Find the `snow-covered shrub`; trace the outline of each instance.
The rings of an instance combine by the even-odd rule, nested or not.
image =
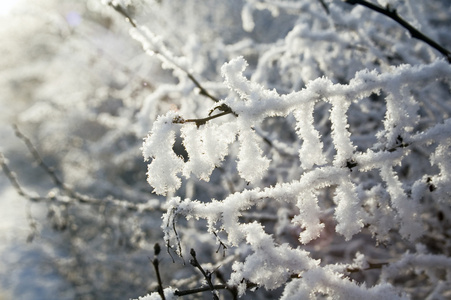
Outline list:
[[[450,279],[450,260],[446,255],[427,256],[438,261],[419,268],[417,272],[426,272],[430,285],[416,288],[395,288],[397,273],[389,271],[394,261],[406,257],[422,261],[424,256],[417,250],[432,251],[422,244],[426,234],[443,240],[443,228],[434,226],[443,212],[449,210],[449,170],[450,148],[449,96],[451,68],[447,60],[423,55],[426,45],[412,46],[404,32],[384,16],[358,6],[349,12],[339,3],[327,3],[329,14],[322,10],[319,2],[294,2],[248,1],[243,8],[243,28],[250,32],[259,30],[253,19],[258,10],[269,12],[275,19],[300,15],[286,35],[265,48],[254,41],[250,42],[258,61],[251,68],[244,57],[233,58],[220,68],[227,91],[219,102],[210,104],[210,114],[220,107],[229,109],[230,115],[198,123],[185,117],[186,112],[171,111],[157,119],[142,148],[145,159],[150,160],[147,176],[156,194],[174,195],[185,180],[210,180],[216,167],[234,171],[241,178],[226,197],[219,199],[193,195],[189,197],[169,196],[162,226],[167,246],[181,256],[186,256],[186,250],[204,239],[184,233],[188,226],[200,231],[198,221],[178,226],[179,218],[206,220],[205,231],[218,246],[226,248],[224,262],[216,258],[214,266],[231,265],[227,286],[238,288],[238,296],[243,296],[251,285],[271,290],[282,287],[282,299],[308,299],[323,295],[336,299],[388,299],[435,295],[443,291],[442,283]],[[377,279],[368,285],[365,274],[373,261],[385,263]],[[159,54],[159,44],[151,45],[151,39],[139,37],[146,50]],[[186,154],[182,156],[172,149],[179,131]],[[433,101],[433,92],[439,85],[447,97]],[[351,269],[363,272],[361,282],[350,279]],[[439,101],[444,106],[440,113],[430,113]],[[341,257],[327,257],[334,251],[342,252]],[[438,279],[434,272],[443,272],[443,279]],[[398,269],[408,272],[407,263]],[[399,244],[396,250],[389,247],[395,243]],[[234,256],[232,264],[228,256]]]
[[[24,125],[32,124],[42,152],[55,160],[65,180],[75,190],[96,196],[92,204],[85,204],[63,190],[51,195],[68,203],[53,209],[72,225],[92,230],[70,232],[67,237],[82,258],[100,250],[95,258],[87,259],[83,271],[89,273],[91,263],[114,261],[114,241],[119,240],[131,246],[123,251],[134,257],[125,268],[143,276],[131,281],[127,295],[145,295],[135,286],[145,278],[154,282],[151,290],[160,290],[139,299],[171,299],[204,284],[207,298],[222,297],[301,299],[364,299],[446,298],[450,296],[451,267],[449,234],[451,146],[450,65],[437,50],[410,36],[404,28],[383,14],[338,0],[263,1],[173,0],[151,1],[92,1],[73,37],[53,51],[58,53],[39,88],[34,106],[19,115]],[[444,47],[450,49],[450,8],[446,1],[437,0],[420,3],[413,1],[371,1],[396,10],[407,21]],[[150,265],[143,264],[156,241],[167,247],[169,255],[159,261],[163,283],[148,276]],[[92,65],[92,78],[69,76],[67,86],[59,85],[67,57],[75,58],[74,66]],[[162,209],[162,239],[148,234],[155,234],[155,217]],[[96,47],[92,54],[71,55],[75,46],[90,50],[87,40]],[[155,195],[146,190],[141,152],[147,162],[147,180]],[[120,285],[100,274],[91,292],[104,282]],[[89,27],[104,26],[100,35],[89,32]],[[98,59],[95,52],[105,50],[107,59]],[[85,242],[85,238],[106,246],[97,247]],[[119,274],[122,287],[127,285],[126,275]],[[182,266],[191,257],[192,267]],[[108,30],[121,33],[114,36],[107,35]],[[66,153],[62,156],[52,154],[52,150]]]

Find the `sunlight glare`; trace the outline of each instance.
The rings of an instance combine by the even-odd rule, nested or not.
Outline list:
[[[19,1],[17,0],[0,0],[0,16],[3,15],[7,15]]]

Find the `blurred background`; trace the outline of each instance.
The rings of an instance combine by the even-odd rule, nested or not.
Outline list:
[[[100,1],[31,1],[0,1],[0,92],[0,134],[1,138],[0,149],[11,170],[26,193],[39,200],[33,201],[19,196],[4,172],[0,173],[0,299],[126,299],[146,294],[154,277],[148,257],[152,255],[153,242],[146,247],[146,242],[157,240],[159,233],[159,216],[146,212],[146,221],[141,221],[142,213],[128,211],[111,204],[81,205],[60,191],[47,172],[40,167],[22,139],[17,138],[12,125],[16,123],[21,133],[28,136],[48,166],[54,168],[56,176],[72,189],[100,199],[108,197],[131,203],[146,203],[152,199],[145,177],[145,166],[139,149],[141,142],[128,122],[138,109],[149,88],[144,78],[148,75],[146,68],[159,67],[150,58],[147,65],[140,64],[134,55],[143,51],[128,35],[128,25],[121,17],[119,27]]]

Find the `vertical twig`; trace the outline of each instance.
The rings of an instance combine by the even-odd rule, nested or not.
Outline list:
[[[330,14],[330,13],[329,9],[327,5],[324,1],[325,0],[318,0],[323,8],[325,10],[326,14]]]
[[[223,250],[223,257],[225,257],[225,254],[227,247],[221,240],[217,233],[214,230],[213,233],[217,239],[217,240],[219,243],[218,250],[217,248],[216,253],[220,253],[219,252],[222,246]]]
[[[166,300],[165,298],[164,291],[163,287],[160,273],[159,268],[159,263],[158,256],[161,250],[160,246],[157,242],[154,246],[154,258],[152,262],[152,264],[155,270],[157,278],[158,284],[158,292],[162,299],[162,300]]]
[[[219,300],[219,298],[216,293],[218,293],[217,292],[214,285],[213,284],[211,279],[212,273],[208,271],[205,271],[199,263],[196,257],[196,253],[194,249],[191,249],[190,252],[192,259],[190,260],[190,264],[197,268],[202,274],[205,278],[210,289],[213,297],[213,300]]]
[[[178,210],[174,207],[171,211],[171,216],[172,217],[168,218],[168,221],[166,225],[169,229],[170,225],[170,222],[171,224],[172,222],[172,227],[177,240],[178,252],[177,254],[177,250],[173,250],[176,254],[180,256],[180,257],[183,261],[183,264],[185,264],[185,262],[182,253],[181,244],[180,239],[178,233],[176,229],[176,223],[175,219],[176,215],[176,210]],[[170,250],[172,248],[168,239],[166,243],[166,245],[167,251],[170,256],[172,259],[173,263],[175,263],[174,257],[171,255]]]

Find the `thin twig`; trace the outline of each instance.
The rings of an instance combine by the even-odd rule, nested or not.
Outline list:
[[[170,244],[169,239],[166,241],[166,245],[167,251],[171,258],[173,262],[174,264],[175,262],[175,258],[171,255],[170,250],[172,249],[182,260],[184,265],[185,265],[185,261],[183,257],[182,251],[180,238],[176,229],[176,219],[175,221],[176,215],[176,209],[175,207],[171,209],[172,221],[172,227],[177,240],[178,252],[177,254],[177,250],[174,250]],[[168,221],[166,225],[169,229],[171,218],[168,218]]]
[[[38,164],[49,176],[57,187],[61,189],[64,193],[68,195],[69,197],[74,198],[81,202],[92,202],[93,199],[77,193],[64,184],[58,177],[55,172],[53,168],[49,167],[43,160],[41,156],[29,138],[24,135],[19,129],[17,125],[14,124],[13,127],[15,133],[17,137],[23,141],[32,155],[35,160]]]
[[[165,300],[165,298],[163,286],[159,269],[159,263],[158,256],[161,250],[160,246],[157,242],[154,246],[154,256],[155,256],[152,262],[153,265],[157,276],[158,286],[158,292],[162,299],[163,300]]]
[[[418,39],[426,43],[444,55],[451,64],[451,52],[443,47],[439,44],[415,28],[409,23],[405,20],[399,16],[396,9],[391,9],[388,5],[385,9],[383,7],[369,2],[364,0],[343,0],[347,3],[354,5],[356,4],[364,6],[372,10],[382,14],[390,18],[395,21],[409,31],[410,35],[414,38]]]
[[[219,252],[222,246],[223,250],[223,257],[225,257],[225,254],[227,247],[221,240],[220,238],[214,230],[213,233],[217,239],[217,240],[219,243],[218,249],[217,249],[216,253],[220,253]]]
[[[265,135],[261,129],[253,127],[252,129],[254,130],[257,135],[261,137],[264,142],[271,148],[277,151],[281,156],[289,158],[294,158],[298,157],[297,155],[290,153],[282,149],[281,149],[277,146],[266,136]]]
[[[194,253],[194,257],[192,252],[193,259],[190,261],[192,265],[199,269],[207,281],[208,286],[186,290],[177,290],[173,293],[177,296],[183,296],[190,295],[203,292],[217,290],[226,290],[230,291],[236,300],[236,286],[231,286],[226,284],[222,284],[214,285],[211,281],[211,273],[206,271],[201,267],[196,258]],[[388,265],[388,262],[383,262],[381,263],[369,263],[367,268],[363,269],[359,268],[347,268],[346,271],[350,273],[360,272],[370,270],[376,269],[380,269],[384,266]],[[258,287],[258,285],[244,279],[241,281],[246,283],[246,289],[250,289]],[[294,279],[303,278],[298,274],[291,274],[289,278]],[[192,248],[191,252],[195,251]]]
[[[369,263],[367,268],[363,269],[357,268],[347,268],[346,271],[352,273],[359,272],[363,271],[376,269],[380,269],[384,266],[388,265],[388,262],[384,262],[382,263]]]
[[[159,208],[140,206],[140,204],[122,200],[115,199],[111,197],[107,197],[102,199],[93,198],[93,197],[81,194],[73,190],[69,187],[61,180],[59,179],[54,170],[45,163],[38,151],[29,138],[20,131],[17,125],[13,125],[16,136],[22,140],[26,145],[29,151],[32,155],[34,159],[38,164],[50,177],[58,189],[71,198],[82,204],[97,205],[102,205],[109,204],[124,208],[130,211],[141,211],[139,212],[154,211]],[[8,166],[7,162],[2,153],[0,153],[0,164],[8,179],[17,192],[18,194],[31,201],[36,202],[59,202],[67,204],[67,200],[52,196],[42,197],[33,196],[25,192],[18,181],[15,175]]]
[[[206,124],[206,122],[219,117],[232,113],[232,111],[224,111],[226,112],[219,113],[215,115],[210,116],[205,118],[193,119],[185,119],[178,117],[179,118],[174,118],[173,123],[178,124],[190,123],[195,123],[197,127],[199,127]]]
[[[37,222],[36,221],[33,217],[31,207],[31,202],[27,202],[26,207],[26,214],[29,228],[30,232],[28,233],[26,241],[29,243],[33,242],[34,239],[38,234]]]
[[[199,270],[205,278],[210,289],[213,297],[213,300],[219,300],[219,298],[217,294],[216,295],[216,290],[214,284],[213,284],[211,279],[212,273],[208,271],[205,271],[199,263],[196,257],[196,253],[194,249],[192,248],[190,251],[192,258],[190,261],[190,264],[199,269]]]
[[[327,14],[331,14],[330,13],[329,9],[327,5],[324,1],[325,0],[318,0],[323,8]]]
[[[177,296],[181,296],[190,295],[198,293],[205,292],[211,290],[211,288],[209,287],[199,287],[201,288],[196,288],[182,291],[178,290],[177,290],[173,293]],[[213,288],[216,290],[221,290],[230,288],[226,285],[222,284],[220,285],[213,285]]]
[[[192,74],[187,71],[183,69],[181,70],[184,70],[189,79],[194,83],[197,88],[199,88],[200,92],[199,92],[200,94],[209,98],[213,101],[215,102],[219,102],[220,100],[209,93],[195,78]]]
[[[186,74],[187,76],[200,91],[199,93],[215,102],[219,102],[220,100],[216,97],[210,94],[189,71],[172,61],[171,61],[174,65]],[[126,19],[134,28],[138,28],[136,21],[133,20],[127,12],[121,5],[112,3],[112,2],[107,3],[112,7],[119,13],[126,18]],[[227,109],[231,110],[230,108]]]
[[[231,294],[233,300],[237,300],[238,298],[238,291],[237,287],[233,286],[230,286],[226,284],[226,280],[223,275],[219,270],[219,268],[218,267],[215,271],[216,279],[223,283],[226,287],[225,289],[229,291]]]
[[[133,27],[137,28],[137,27],[136,23],[133,20],[129,15],[125,9],[120,5],[112,2],[107,3],[112,7],[118,12],[125,17],[125,18]]]
[[[40,200],[40,197],[36,197],[32,196],[24,191],[18,181],[16,176],[13,171],[11,171],[4,156],[2,152],[0,152],[0,164],[4,173],[11,184],[20,196],[22,196],[32,201],[36,201],[36,202]]]

